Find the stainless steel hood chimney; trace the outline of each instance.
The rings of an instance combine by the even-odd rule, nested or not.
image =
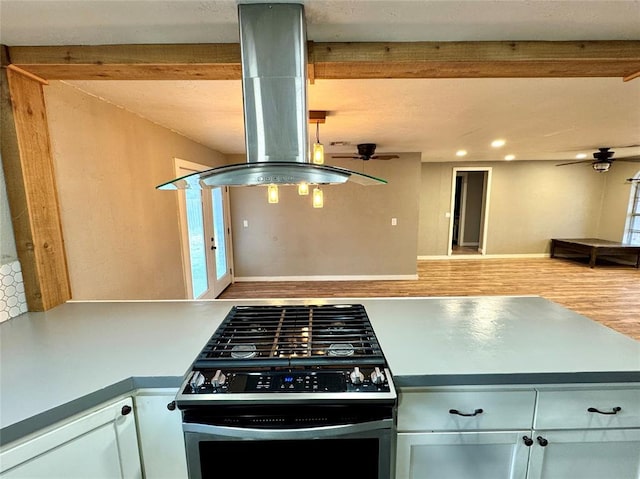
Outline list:
[[[215,168],[176,179],[156,187],[160,189],[208,188],[220,186],[291,185],[303,182],[311,184],[338,184],[350,181],[365,185],[384,184],[385,180],[338,167],[310,163],[308,143],[307,73],[307,61],[306,30],[303,4],[267,3],[238,4],[242,68],[245,132],[247,162]]]

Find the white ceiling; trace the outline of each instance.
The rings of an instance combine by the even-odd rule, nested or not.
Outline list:
[[[640,145],[640,78],[626,83],[619,78],[594,78],[586,79],[490,79],[320,80],[309,86],[309,108],[330,111],[326,123],[320,126],[320,138],[330,153],[354,153],[358,142],[377,142],[379,152],[421,152],[423,161],[456,160],[455,151],[464,147],[469,153],[466,160],[493,160],[512,152],[518,160],[535,159],[572,160],[577,152],[603,146]],[[640,0],[578,1],[544,0],[489,1],[308,0],[304,2],[309,41],[465,41],[488,40],[640,40]],[[238,42],[236,0],[188,1],[0,0],[0,42],[9,45],[54,45],[77,44]],[[69,83],[224,153],[242,153],[244,149],[241,82],[237,81],[75,81]],[[508,142],[499,152],[489,147],[489,143],[500,136]],[[618,149],[616,156],[640,154],[640,148]],[[351,146],[329,147],[331,141],[347,141]]]

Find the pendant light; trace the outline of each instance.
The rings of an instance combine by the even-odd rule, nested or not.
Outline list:
[[[268,185],[268,203],[274,204],[279,202],[278,186],[274,184],[270,184],[272,185]]]
[[[307,196],[309,193],[309,184],[305,182],[302,182],[298,184],[298,194],[302,196]]]
[[[319,136],[319,126],[320,122],[316,122],[316,141],[313,145],[312,156],[312,162],[319,165],[324,164],[324,148],[322,143],[320,143]]]
[[[312,201],[314,209],[315,208],[323,208],[323,193],[319,186],[316,186],[313,191],[313,197]]]

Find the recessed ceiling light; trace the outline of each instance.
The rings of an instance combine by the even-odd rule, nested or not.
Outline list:
[[[513,160],[515,159],[515,155],[511,154],[504,156],[504,160],[509,161]]]
[[[499,148],[505,145],[506,141],[503,139],[497,139],[493,141],[492,140],[491,146],[495,148]]]
[[[456,156],[461,157],[468,155],[466,150],[459,150],[456,152]]]
[[[576,155],[576,158],[579,159],[583,159],[587,157],[587,154],[583,153],[580,153]]]

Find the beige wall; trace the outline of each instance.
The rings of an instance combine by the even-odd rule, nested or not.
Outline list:
[[[422,189],[420,195],[420,209],[418,251],[419,256],[447,255],[449,220],[444,214],[451,210],[451,180],[454,167],[492,167],[492,173],[486,254],[541,254],[549,252],[549,240],[553,237],[593,237],[599,234],[598,227],[605,182],[604,176],[596,173],[587,165],[556,167],[554,162],[540,161],[449,163],[422,163]],[[611,215],[625,214],[617,211]]]
[[[81,92],[61,82],[53,82],[44,88],[61,209],[62,221],[73,299],[142,299],[185,298],[176,192],[155,190],[155,186],[175,177],[173,162],[174,157],[214,166],[225,162],[222,155],[129,112]]]
[[[365,186],[350,183],[323,187],[325,204],[323,209],[312,209],[310,197],[300,197],[294,187],[281,187],[279,204],[267,204],[266,189],[261,187],[231,188],[231,209],[236,277],[299,276],[399,276],[416,274],[418,199],[420,187],[420,156],[416,153],[408,153],[398,159],[363,162],[346,160],[342,162],[331,160],[332,165],[353,169],[386,179],[387,185]],[[397,217],[397,226],[392,226],[390,220]],[[243,220],[248,221],[248,228],[243,228]]]

